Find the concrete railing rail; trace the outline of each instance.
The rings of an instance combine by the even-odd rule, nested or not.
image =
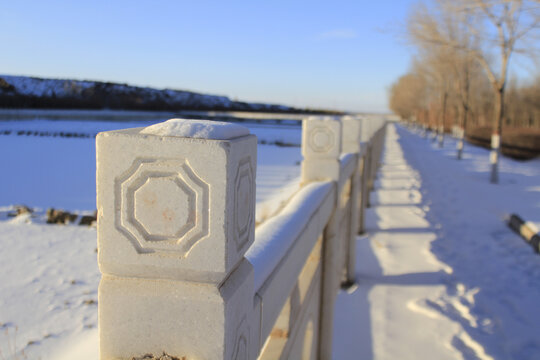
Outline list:
[[[100,359],[130,359],[153,353],[157,358],[163,353],[182,359],[330,359],[331,355],[334,302],[339,289],[355,284],[355,237],[363,228],[364,212],[381,154],[385,121],[347,116],[343,117],[310,117],[302,122],[302,186],[278,213],[255,228],[255,185],[257,139],[240,125],[200,121],[169,121],[155,126],[102,133],[97,136],[98,258],[102,278],[99,289]]]

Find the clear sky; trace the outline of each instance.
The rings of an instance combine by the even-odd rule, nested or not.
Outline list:
[[[398,41],[394,30],[404,21],[412,0],[300,1],[289,0],[255,1],[208,1],[200,0],[140,1],[132,0],[54,1],[0,0],[0,74],[109,81],[161,88],[182,89],[229,96],[234,99],[278,103],[303,107],[327,108],[356,111],[387,112],[387,88],[409,68],[410,50]]]

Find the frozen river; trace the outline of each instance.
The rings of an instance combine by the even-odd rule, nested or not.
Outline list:
[[[4,110],[0,115],[0,162],[0,167],[7,176],[0,177],[0,206],[19,204],[41,208],[54,207],[69,210],[92,211],[96,208],[95,199],[95,135],[99,132],[134,127],[142,127],[166,120],[175,115],[168,113],[124,112],[110,111],[40,111],[30,110],[18,112]],[[301,131],[299,124],[292,121],[278,124],[274,121],[249,119],[239,119],[258,139],[257,193],[256,194],[258,218],[272,212],[276,204],[269,200],[285,190],[285,196],[295,189],[300,171],[299,163],[301,159],[300,151]]]

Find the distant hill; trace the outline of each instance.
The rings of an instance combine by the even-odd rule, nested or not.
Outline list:
[[[0,75],[0,108],[42,108],[65,109],[110,109],[133,110],[155,110],[168,111],[191,110],[241,111],[264,112],[301,112],[301,110],[286,106],[280,105],[234,101],[225,96],[208,95],[184,90],[160,89],[133,86],[124,84],[105,82],[55,79],[47,79],[31,77]]]

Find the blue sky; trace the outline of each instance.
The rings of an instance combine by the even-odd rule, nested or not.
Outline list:
[[[0,43],[2,47],[0,70],[2,74],[112,81],[161,88],[183,89],[223,95],[242,100],[279,103],[297,106],[373,112],[387,111],[387,90],[391,83],[408,70],[411,51],[396,39],[395,29],[404,21],[412,0],[300,1],[179,1],[49,1],[1,0],[0,5]]]

